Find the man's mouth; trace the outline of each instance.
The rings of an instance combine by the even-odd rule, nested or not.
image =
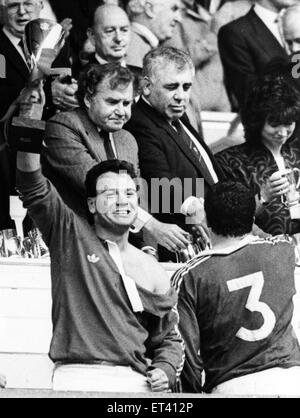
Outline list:
[[[26,26],[29,21],[28,19],[19,19],[15,22],[20,26]]]
[[[120,119],[113,118],[115,119],[110,119],[111,122],[116,123],[125,123],[125,120],[122,118],[118,118]]]
[[[181,112],[185,110],[185,107],[183,106],[171,106],[171,109],[176,112]]]
[[[128,209],[123,209],[121,210],[115,211],[114,214],[118,216],[127,216],[132,212]]]

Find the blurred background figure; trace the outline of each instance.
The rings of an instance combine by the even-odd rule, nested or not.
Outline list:
[[[216,34],[211,30],[212,21],[212,17],[200,4],[199,0],[182,0],[184,7],[181,21],[175,26],[172,38],[163,44],[167,46],[173,46],[188,51],[192,58],[196,70],[194,82],[191,95],[191,101],[196,113],[199,108],[206,111],[220,111],[225,112],[230,111],[231,107],[225,90],[223,77],[223,70],[218,51],[217,38]]]
[[[143,67],[143,58],[151,49],[156,47],[162,42],[169,39],[173,36],[175,26],[181,19],[180,7],[181,5],[180,0],[151,0],[147,1],[141,0],[129,0],[126,10],[127,10],[131,23],[132,32],[132,37],[127,56],[127,62],[141,68]]]
[[[287,53],[285,47],[285,43],[282,32],[281,19],[281,10],[294,4],[299,0],[257,0],[255,4],[247,14],[234,21],[222,26],[218,34],[219,48],[225,75],[225,82],[228,94],[234,111],[239,110],[243,105],[246,98],[250,82],[261,74],[264,70],[269,61],[276,57],[287,58]]]
[[[283,32],[286,44],[287,44],[289,54],[290,53],[295,53],[300,52],[300,4],[298,4],[288,8],[283,15],[282,22]]]
[[[254,0],[234,0],[232,1],[225,1],[212,17],[212,25],[215,33],[218,33],[219,29],[226,24],[235,20],[249,12],[250,8],[254,5]]]

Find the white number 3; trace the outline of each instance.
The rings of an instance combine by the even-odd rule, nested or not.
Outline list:
[[[246,308],[252,312],[260,312],[263,317],[264,321],[263,325],[258,330],[250,330],[243,327],[240,328],[236,335],[239,338],[246,341],[253,342],[262,340],[268,337],[274,329],[276,322],[276,318],[274,313],[266,303],[259,301],[264,284],[264,278],[262,272],[256,273],[236,279],[227,282],[228,288],[231,293],[247,287],[251,287],[248,299],[247,298]]]

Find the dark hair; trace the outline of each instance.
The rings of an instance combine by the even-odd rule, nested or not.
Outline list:
[[[248,143],[253,144],[261,143],[262,138],[261,133],[266,121],[274,126],[283,125],[289,125],[300,120],[300,93],[288,75],[281,73],[274,68],[273,70],[254,81],[250,87],[245,103],[242,107],[241,112],[241,117],[245,132],[245,138]]]
[[[134,81],[134,77],[131,71],[127,68],[122,66],[118,63],[108,63],[103,65],[97,64],[92,64],[87,66],[81,73],[79,77],[78,84],[77,98],[79,103],[81,107],[85,107],[84,100],[86,96],[90,98],[96,93],[98,84],[102,82],[106,79],[109,81],[109,85],[112,90],[116,89],[120,86],[127,86]]]
[[[85,185],[87,198],[92,197],[96,197],[97,193],[96,187],[98,179],[100,176],[106,173],[111,172],[119,174],[121,172],[126,173],[133,179],[137,178],[137,175],[135,171],[134,167],[131,163],[121,160],[116,159],[112,160],[108,160],[98,164],[88,171],[85,182]]]
[[[156,67],[168,63],[174,63],[179,70],[183,70],[187,65],[192,70],[194,70],[194,65],[190,56],[188,53],[180,49],[172,47],[158,47],[148,52],[145,56],[143,60],[143,76],[151,77]]]
[[[253,192],[249,188],[238,182],[219,182],[206,193],[204,206],[208,225],[215,234],[227,237],[227,236],[238,237],[251,232],[253,224],[256,207],[255,197]]]

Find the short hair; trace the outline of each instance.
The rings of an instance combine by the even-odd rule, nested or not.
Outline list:
[[[206,194],[204,206],[208,225],[215,234],[227,237],[239,237],[251,232],[253,226],[256,207],[256,203],[254,193],[247,187],[240,182],[220,182],[213,186]]]
[[[173,63],[179,71],[183,70],[187,65],[192,71],[196,71],[192,60],[189,54],[182,50],[177,48],[171,47],[158,47],[148,52],[145,56],[143,60],[143,76],[151,78],[156,68],[169,63]]]
[[[269,66],[269,73],[263,75],[255,80],[252,84],[244,104],[241,109],[241,118],[244,128],[246,142],[253,145],[261,143],[262,139],[261,134],[266,121],[274,126],[283,125],[290,125],[291,123],[299,121],[300,115],[300,92],[295,85],[293,79],[287,72],[288,66],[279,63],[278,65],[274,65],[272,69]]]
[[[91,98],[96,92],[98,84],[102,82],[106,79],[109,81],[109,87],[113,90],[121,86],[125,87],[134,82],[134,77],[131,71],[127,68],[120,65],[120,63],[115,63],[111,63],[103,64],[104,65],[96,64],[91,64],[86,67],[81,73],[79,77],[78,83],[77,98],[80,106],[85,107],[84,101],[85,97]]]
[[[123,160],[114,159],[112,160],[108,160],[100,163],[96,165],[89,170],[86,176],[85,185],[87,198],[96,197],[97,193],[97,189],[96,188],[99,177],[104,174],[109,172],[118,173],[116,174],[124,173],[128,174],[132,179],[137,179],[137,174],[132,164],[128,162]]]

